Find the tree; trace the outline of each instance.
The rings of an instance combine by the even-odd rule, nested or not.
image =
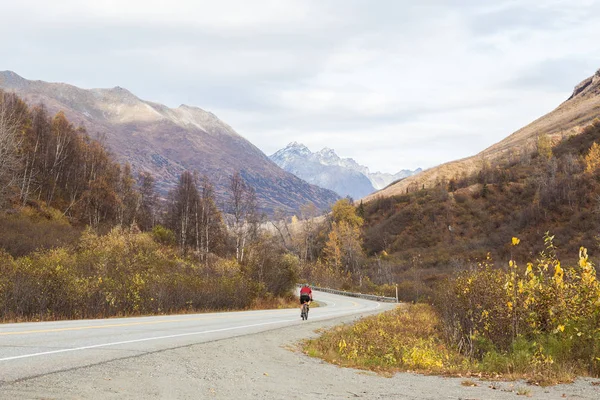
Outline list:
[[[361,227],[364,221],[363,218],[358,215],[357,210],[348,199],[340,199],[332,206],[332,210],[331,214],[333,221],[338,223],[342,221],[354,227]]]
[[[206,255],[210,253],[214,253],[218,246],[224,242],[224,233],[222,216],[216,205],[214,188],[207,176],[203,176],[200,193],[201,195],[201,200],[199,204],[200,208],[200,218],[198,232],[199,239],[197,242],[198,249],[203,259],[206,259]]]
[[[20,135],[21,126],[23,122],[26,109],[20,100],[14,95],[5,93],[0,90],[0,207],[6,198],[12,187],[16,182],[21,165],[21,157],[20,148],[22,140],[22,135]]]
[[[39,193],[41,187],[40,176],[43,172],[44,164],[45,160],[43,156],[45,153],[44,149],[51,135],[50,130],[49,118],[45,107],[41,105],[34,108],[31,113],[31,126],[27,131],[25,136],[23,145],[24,159],[24,171],[21,184],[21,200],[23,204],[26,204],[32,194]]]
[[[337,270],[341,267],[342,263],[341,245],[341,241],[338,233],[337,224],[334,223],[332,228],[328,235],[328,239],[324,248],[323,251],[324,258],[326,262]]]
[[[244,261],[244,250],[248,239],[252,239],[258,237],[258,227],[260,220],[258,213],[256,192],[245,183],[239,172],[235,172],[230,181],[229,224],[235,238],[236,248],[236,260],[241,263]]]
[[[75,132],[73,127],[69,122],[62,111],[53,118],[51,126],[52,136],[52,145],[48,150],[49,161],[48,164],[49,170],[48,172],[49,176],[47,180],[48,186],[45,198],[47,204],[52,204],[56,191],[57,187],[61,181],[69,159],[72,155],[73,146],[71,145],[75,138]]]
[[[181,175],[177,187],[169,194],[168,227],[175,232],[182,251],[186,252],[189,245],[191,245],[197,231],[196,226],[197,214],[199,199],[199,195],[197,187],[197,177],[188,171],[184,171]]]
[[[361,200],[359,205],[357,211],[358,216],[364,220],[366,214],[365,213],[365,208],[362,200]]]
[[[306,261],[313,261],[317,259],[323,245],[319,246],[319,239],[320,233],[323,229],[323,223],[318,222],[317,218],[319,214],[318,208],[312,203],[308,203],[300,207],[301,226],[297,233],[298,241],[297,246],[301,260]],[[323,235],[323,239],[325,239],[325,235]]]
[[[357,273],[364,256],[360,234],[360,228],[363,224],[363,219],[358,215],[355,207],[346,199],[341,199],[332,206],[332,211],[331,216],[333,220],[330,232],[323,252],[326,260],[330,265],[337,269],[341,269],[345,272]]]
[[[489,189],[487,183],[484,182],[481,189],[481,197],[486,198],[488,198],[487,197],[489,193]]]
[[[538,153],[543,159],[547,160],[551,159],[553,154],[552,149],[552,141],[550,137],[546,134],[542,134],[537,137],[537,149]]]
[[[98,141],[90,139],[83,127],[75,128],[61,111],[51,118],[43,105],[37,106],[30,110],[17,96],[0,91],[0,202],[6,200],[8,193],[14,193],[14,200],[19,199],[23,205],[33,202],[42,203],[61,212],[76,221],[84,221],[93,227],[106,223],[131,224],[135,219],[139,194],[133,184],[131,169],[128,165],[121,167]]]
[[[585,157],[585,172],[590,173],[595,172],[600,165],[600,146],[595,141],[591,147],[588,153]]]
[[[141,172],[138,177],[139,202],[138,204],[137,223],[142,231],[148,231],[156,224],[156,213],[157,197],[155,189],[155,181],[153,176],[147,172]]]
[[[130,226],[136,223],[137,216],[141,198],[140,194],[135,187],[135,181],[132,175],[130,163],[126,163],[122,168],[119,179],[118,192],[118,218],[117,223],[122,226]]]
[[[291,250],[292,246],[293,240],[288,222],[288,218],[285,211],[282,209],[276,209],[272,217],[269,222],[270,222],[277,232],[277,236],[281,241],[282,246],[288,250]],[[298,218],[294,215],[292,218],[291,224],[293,225],[298,223]]]

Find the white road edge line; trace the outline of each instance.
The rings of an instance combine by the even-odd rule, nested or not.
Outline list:
[[[1,358],[0,362],[41,356],[69,352],[112,346],[124,344],[128,344],[148,341],[173,338],[204,334],[221,332],[267,325],[277,324],[287,322],[293,322],[297,320],[286,319],[286,320],[273,321],[263,323],[240,326],[219,329],[170,335],[138,339],[126,341],[115,342],[72,348],[63,349],[51,351],[35,353],[9,357]],[[330,313],[314,317],[313,320],[317,319],[321,319],[335,315],[340,317],[355,313],[357,312],[354,310],[344,313]],[[377,306],[373,309],[377,309],[382,305],[377,301]],[[367,312],[371,310],[363,310]]]
[[[72,348],[29,354],[4,358],[0,359],[0,362],[18,359],[27,358],[60,353],[84,350],[103,347],[141,342],[155,340],[165,339],[188,336],[220,332],[253,327],[294,321],[295,320],[282,320],[263,323],[232,327],[212,330],[186,333],[138,339],[126,341],[115,342]]]

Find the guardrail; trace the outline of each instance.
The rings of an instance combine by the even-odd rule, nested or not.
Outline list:
[[[366,294],[350,292],[332,289],[313,286],[311,286],[311,289],[315,290],[334,294],[347,296],[382,302],[386,302],[397,303],[398,299],[394,297],[378,296],[379,295]],[[296,286],[300,287],[303,285],[298,285]]]

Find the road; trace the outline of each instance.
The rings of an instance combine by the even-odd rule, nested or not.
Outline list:
[[[465,379],[400,373],[388,378],[366,371],[338,367],[299,352],[296,344],[309,337],[316,337],[319,330],[343,323],[351,323],[362,316],[379,312],[394,305],[315,292],[316,298],[325,303],[326,307],[312,308],[308,321],[300,321],[299,309],[166,316],[137,318],[0,325],[0,399],[84,399],[88,400],[155,399],[193,400],[198,399],[365,399],[487,399],[506,400],[519,398],[518,393],[526,394],[533,399],[600,399],[599,380],[580,379],[576,383],[545,388],[528,385],[524,382],[488,382],[470,378],[477,386],[463,386]]]
[[[129,357],[211,341],[251,334],[303,323],[300,318],[298,308],[297,309],[268,310],[128,318],[8,324],[0,325],[0,384],[111,361],[117,359]],[[310,308],[309,322],[386,309],[390,309],[390,305],[360,299],[315,292],[315,298],[324,306]]]

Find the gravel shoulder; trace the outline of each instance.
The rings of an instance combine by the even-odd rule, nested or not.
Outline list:
[[[354,321],[358,317],[344,317],[326,321],[309,321],[301,325],[151,353],[54,373],[0,386],[0,399],[261,399],[507,399],[526,398],[518,395],[518,391],[536,399],[600,399],[600,387],[593,384],[599,380],[581,379],[573,384],[544,388],[528,385],[522,382],[491,382],[472,379],[479,386],[467,387],[461,385],[464,379],[401,373],[388,378],[365,371],[341,368],[307,356],[298,351],[297,343],[305,338],[317,336],[316,329]]]

